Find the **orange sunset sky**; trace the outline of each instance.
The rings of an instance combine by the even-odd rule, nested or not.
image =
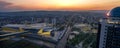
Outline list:
[[[0,0],[0,9],[1,7],[0,11],[14,11],[19,10],[17,11],[26,10],[109,10],[113,8],[113,7],[120,6],[120,0]]]

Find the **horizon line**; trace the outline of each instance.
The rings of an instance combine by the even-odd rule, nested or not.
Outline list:
[[[108,10],[23,10],[19,11],[0,11],[1,12],[31,12],[44,11],[77,11],[75,12],[80,11],[110,11]]]

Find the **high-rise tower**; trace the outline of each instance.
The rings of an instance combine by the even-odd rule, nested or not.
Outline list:
[[[107,14],[107,17],[102,19],[99,24],[98,37],[98,41],[97,39],[98,43],[97,46],[98,44],[97,48],[120,48],[120,7],[117,7],[113,9]]]

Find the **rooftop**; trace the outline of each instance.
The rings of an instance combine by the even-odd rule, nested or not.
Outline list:
[[[120,7],[115,7],[117,8],[113,8],[108,14],[109,17],[119,17],[120,19]]]
[[[17,28],[21,27],[19,28],[31,29],[37,29],[44,28],[45,27],[45,23],[40,23],[36,24],[32,24],[28,25],[24,24],[8,24],[4,26],[1,27],[11,27]]]

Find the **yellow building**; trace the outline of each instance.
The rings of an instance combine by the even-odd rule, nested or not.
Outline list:
[[[7,24],[9,25],[2,26],[1,30],[4,32],[20,32],[29,31],[31,33],[35,33],[39,35],[41,35],[47,37],[54,36],[53,29],[54,28],[48,27],[44,28],[46,27],[40,24],[33,24],[28,26],[28,25],[14,24]]]

